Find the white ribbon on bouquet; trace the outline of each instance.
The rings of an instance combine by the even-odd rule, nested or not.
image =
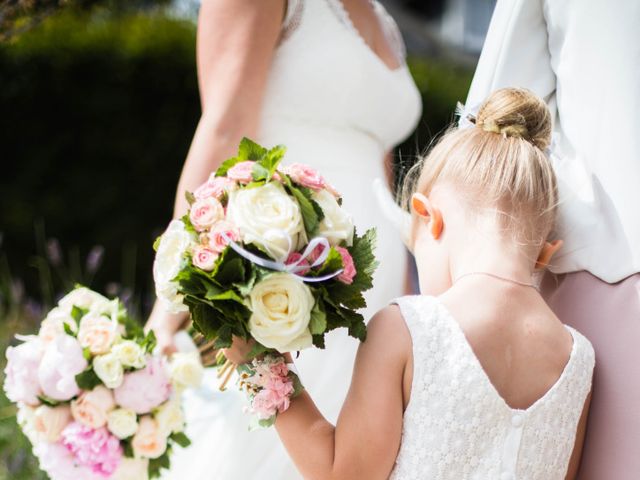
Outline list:
[[[249,251],[234,241],[226,233],[222,233],[229,246],[237,253],[246,259],[262,267],[281,272],[285,272],[294,275],[304,282],[312,283],[325,281],[335,277],[342,273],[343,269],[324,275],[315,277],[300,275],[300,272],[322,265],[326,261],[331,247],[328,241],[325,237],[316,237],[311,240],[303,252],[298,260],[289,264],[285,263],[292,249],[293,242],[290,236],[285,231],[274,229],[266,232],[266,234],[275,234],[287,239],[288,247],[285,255],[278,260],[273,260],[264,258]],[[323,248],[319,256],[311,263],[307,265],[303,264],[318,246],[322,246]]]

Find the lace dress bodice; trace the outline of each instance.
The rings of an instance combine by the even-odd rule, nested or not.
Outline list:
[[[494,480],[564,480],[573,449],[578,423],[590,388],[594,363],[594,352],[588,340],[576,331],[567,327],[574,341],[569,361],[559,379],[547,393],[526,410],[511,409],[498,393],[486,374],[458,324],[435,297],[415,296],[396,299],[412,337],[414,368],[411,398],[404,415],[400,450],[390,479],[395,480]]]

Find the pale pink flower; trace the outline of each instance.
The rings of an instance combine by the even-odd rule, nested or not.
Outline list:
[[[192,261],[195,266],[205,271],[212,271],[215,265],[215,262],[218,257],[218,252],[214,250],[211,246],[202,245],[198,245],[194,247],[192,257]]]
[[[351,284],[357,273],[353,260],[352,256],[346,248],[340,247],[334,247],[340,254],[342,258],[343,266],[344,270],[336,278],[343,283],[347,284]]]
[[[171,391],[170,377],[164,359],[160,357],[149,357],[145,368],[140,370],[125,374],[123,382],[120,387],[114,389],[115,400],[118,405],[122,407],[133,411],[138,414],[145,414],[161,404],[169,398]]]
[[[324,251],[325,250],[325,246],[321,244],[318,244],[312,251],[309,255],[309,261],[312,263],[316,262],[316,261],[321,255]]]
[[[47,345],[38,370],[38,380],[44,394],[52,399],[60,401],[67,401],[80,393],[80,389],[76,383],[75,376],[85,370],[88,364],[83,354],[82,345],[74,338],[67,335],[60,335]]]
[[[227,171],[227,177],[235,181],[245,184],[247,184],[253,181],[252,173],[255,162],[253,161],[244,161],[238,163],[232,167]]]
[[[284,376],[277,378],[272,378],[268,386],[256,394],[252,402],[252,411],[261,419],[267,419],[279,412],[283,412],[289,408],[290,404],[290,397],[293,393],[294,389],[292,381]]]
[[[158,458],[166,451],[167,445],[167,436],[161,430],[156,420],[149,416],[142,416],[139,421],[139,427],[131,442],[134,453],[137,457],[152,458]]]
[[[289,373],[289,369],[284,360],[281,360],[281,361],[271,364],[270,367],[271,374],[276,377],[287,377],[288,373]]]
[[[93,472],[91,468],[76,464],[76,460],[74,454],[70,451],[61,443],[38,442],[33,445],[33,453],[38,458],[41,469],[47,473],[49,478],[56,480],[104,480],[104,475]]]
[[[281,170],[291,178],[294,182],[306,187],[310,188],[313,190],[319,190],[325,188],[326,183],[323,177],[313,168],[307,165],[299,163],[294,163],[284,167]]]
[[[88,348],[91,353],[95,355],[103,354],[108,352],[118,336],[118,323],[112,319],[103,315],[90,313],[81,319],[78,334],[78,340],[83,348]]]
[[[68,405],[60,405],[56,407],[51,407],[44,405],[40,405],[34,412],[34,421],[33,425],[35,430],[39,434],[48,442],[57,442],[60,438],[61,433],[64,429],[72,420],[70,409]]]
[[[208,198],[199,199],[190,206],[189,217],[191,222],[197,231],[204,231],[210,227],[219,220],[223,219],[225,214],[222,204],[215,198],[211,197],[206,197]]]
[[[105,426],[96,430],[76,422],[72,422],[62,431],[62,444],[74,455],[77,465],[88,467],[94,472],[104,477],[108,477],[115,472],[123,456],[123,450],[118,439],[109,433]]]
[[[7,364],[4,371],[5,375],[4,389],[7,396],[12,402],[23,402],[29,405],[35,405],[40,404],[37,396],[43,394],[37,376],[40,363],[44,353],[44,344],[40,338],[35,337],[15,347],[8,347],[6,351]]]
[[[115,401],[111,390],[99,384],[93,390],[83,392],[78,399],[71,401],[71,413],[76,421],[91,428],[99,428],[107,425],[108,413],[115,408]]]
[[[214,252],[221,253],[226,248],[229,242],[225,236],[235,242],[239,241],[240,237],[239,229],[231,222],[226,220],[215,223],[209,232],[208,236],[209,242],[209,246]]]
[[[286,260],[284,264],[289,265],[296,264],[296,269],[293,273],[300,275],[304,275],[308,273],[310,265],[307,259],[302,259],[302,255],[297,252],[292,252]]]
[[[197,199],[203,199],[211,197],[220,200],[225,192],[229,191],[235,187],[236,183],[232,180],[226,177],[215,177],[213,174],[208,180],[208,181],[198,187],[194,192],[194,197]]]

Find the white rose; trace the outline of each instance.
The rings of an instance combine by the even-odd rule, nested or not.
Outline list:
[[[125,439],[135,434],[138,428],[137,416],[136,413],[130,410],[122,408],[118,408],[108,413],[107,418],[107,427],[111,433],[120,439]]]
[[[61,433],[64,429],[72,420],[70,409],[68,405],[62,405],[55,407],[51,407],[42,405],[35,409],[35,414],[33,426],[36,432],[42,436],[42,438],[48,442],[57,442],[60,438]]]
[[[123,457],[120,461],[117,469],[113,475],[112,480],[148,480],[148,466],[149,461],[147,459],[135,458],[129,458]]]
[[[123,366],[117,356],[112,353],[107,353],[107,354],[96,356],[93,360],[93,370],[106,387],[113,389],[118,387],[122,384],[124,376]]]
[[[285,273],[275,273],[256,284],[249,297],[252,314],[249,321],[249,329],[254,338],[266,347],[273,348],[281,352],[289,352],[303,349],[312,346],[312,337],[308,327],[310,316],[315,300],[308,286],[292,275]]]
[[[187,352],[185,353],[174,353],[170,363],[170,373],[172,382],[179,388],[196,387],[200,385],[204,373],[204,369],[198,352]]]
[[[185,253],[197,242],[195,236],[186,230],[182,221],[178,220],[173,220],[161,238],[155,258],[153,268],[153,273],[157,295],[168,312],[175,313],[188,311],[188,307],[182,303],[183,295],[178,293],[178,286],[173,280],[186,263]]]
[[[77,326],[76,322],[64,308],[59,307],[55,307],[48,313],[46,317],[41,323],[38,335],[46,344],[52,341],[59,335],[65,334],[64,328],[64,324],[68,324],[72,331],[77,332]]]
[[[243,242],[247,244],[251,243],[262,248],[277,260],[285,260],[291,249],[295,249],[300,245],[306,243],[306,236],[302,217],[298,203],[286,193],[283,187],[278,183],[272,182],[260,187],[237,190],[230,194],[227,210],[227,219],[238,227]]]
[[[165,436],[169,436],[172,433],[182,432],[184,430],[185,422],[184,416],[178,397],[174,397],[160,406],[156,412],[154,417],[158,424],[159,429]]]
[[[130,340],[123,340],[113,346],[111,352],[120,362],[124,367],[132,367],[138,369],[143,368],[146,364],[145,353],[141,346],[134,341]]]
[[[324,217],[319,226],[319,235],[326,237],[329,242],[333,247],[344,241],[348,247],[353,244],[354,226],[352,218],[338,203],[333,195],[324,189],[313,193],[312,198],[319,204],[323,211]]]
[[[111,301],[98,293],[85,287],[79,287],[72,291],[61,299],[58,304],[62,308],[67,311],[70,312],[73,306],[89,310],[98,313],[104,313],[110,310],[111,306]]]

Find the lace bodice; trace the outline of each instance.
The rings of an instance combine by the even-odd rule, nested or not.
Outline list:
[[[401,446],[391,478],[395,480],[425,479],[432,480],[557,480],[564,479],[575,441],[576,430],[585,400],[590,390],[594,360],[594,352],[588,340],[576,331],[568,327],[574,341],[569,361],[559,379],[547,393],[526,410],[511,409],[492,385],[459,325],[435,297],[413,296],[396,300],[411,334],[413,345],[414,369],[411,398],[404,415]]]

